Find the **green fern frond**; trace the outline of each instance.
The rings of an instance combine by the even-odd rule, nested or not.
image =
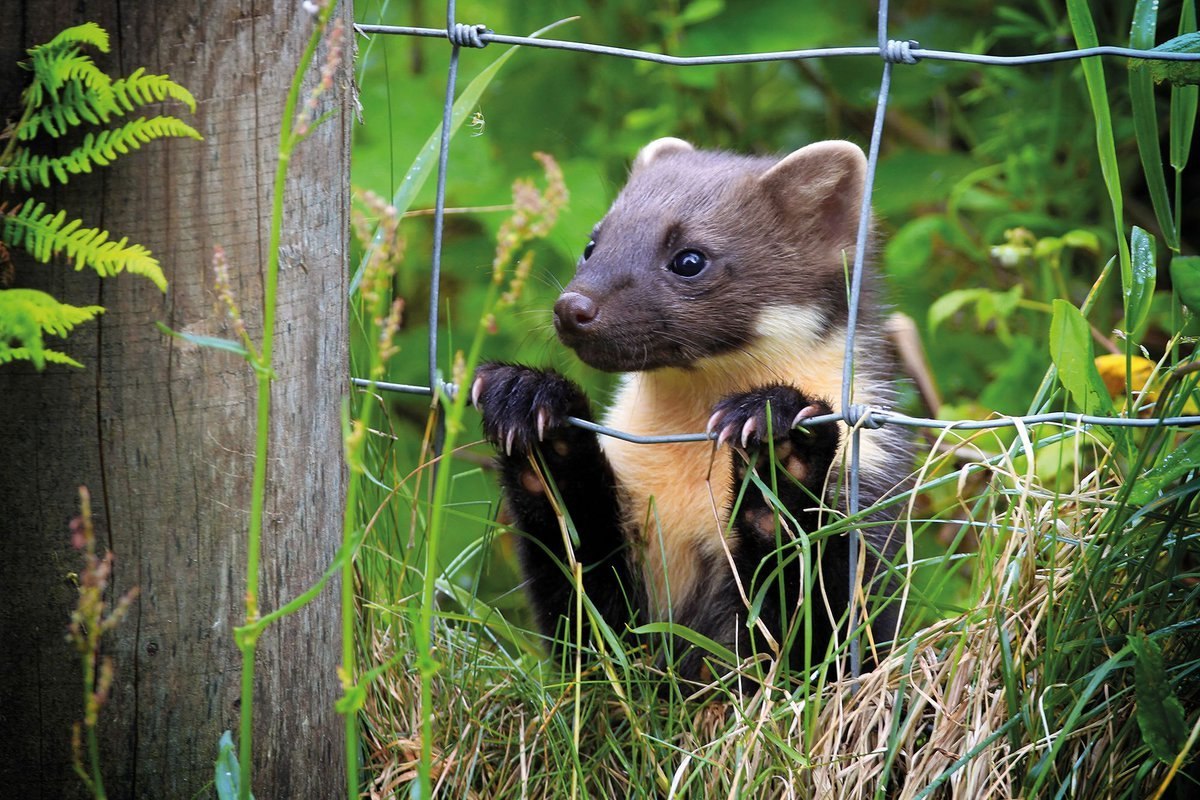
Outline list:
[[[54,138],[62,136],[68,130],[85,122],[95,125],[106,123],[113,113],[122,114],[121,108],[111,104],[106,105],[100,97],[89,91],[82,84],[71,83],[63,87],[57,98],[48,102],[27,116],[17,127],[16,136],[19,141],[28,141],[36,137],[41,129]]]
[[[62,353],[44,348],[43,335],[47,333],[64,337],[79,324],[92,320],[105,310],[98,305],[77,307],[61,303],[46,293],[30,289],[0,290],[0,364],[18,360],[30,360],[40,370],[46,362],[82,367],[80,363]]]
[[[26,90],[24,98],[27,107],[37,108],[45,104],[47,94],[51,100],[57,99],[60,88],[73,82],[81,83],[105,105],[111,105],[113,101],[111,85],[113,80],[97,66],[90,56],[83,53],[76,47],[65,51],[31,51],[34,80]]]
[[[173,81],[166,75],[146,74],[145,68],[138,68],[126,78],[119,78],[113,82],[112,89],[115,99],[126,111],[155,102],[161,102],[169,97],[185,104],[193,114],[196,110],[196,102],[194,96],[184,87]]]
[[[138,118],[116,128],[86,135],[82,143],[68,154],[58,157],[34,155],[22,146],[14,150],[11,163],[3,168],[0,177],[12,188],[19,182],[27,191],[36,186],[50,186],[52,177],[60,183],[67,183],[71,174],[91,173],[93,164],[105,166],[120,156],[140,148],[142,144],[164,137],[178,137],[203,138],[194,128],[175,117],[162,116],[148,119]]]
[[[62,31],[47,43],[30,48],[29,52],[37,51],[62,49],[73,45],[82,44],[89,45],[104,53],[109,53],[109,35],[101,26],[94,22],[87,22],[80,25],[67,28]]]
[[[43,347],[37,350],[29,347],[10,347],[0,342],[0,365],[13,361],[22,360],[32,361],[39,370],[47,363],[51,363],[82,368],[84,365],[64,353]]]
[[[81,219],[66,222],[66,212],[45,213],[45,203],[29,201],[22,204],[16,211],[3,215],[3,227],[0,231],[0,238],[14,246],[21,246],[36,259],[44,263],[63,253],[69,261],[73,261],[76,271],[89,266],[101,276],[109,276],[125,271],[147,277],[161,290],[165,291],[167,283],[159,263],[144,246],[129,243],[125,236],[118,241],[109,241],[109,232],[96,228],[83,228]]]
[[[34,138],[43,130],[52,137],[60,137],[71,128],[87,122],[96,125],[106,123],[113,117],[119,117],[140,107],[170,98],[183,103],[194,113],[196,105],[195,98],[187,89],[171,80],[167,75],[145,74],[145,68],[139,68],[128,76],[113,81],[107,95],[99,95],[80,83],[72,82],[63,86],[55,98],[47,98],[45,103],[21,122],[16,131],[17,140],[28,141]]]

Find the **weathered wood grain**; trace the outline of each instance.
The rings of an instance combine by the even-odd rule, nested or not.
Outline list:
[[[170,75],[195,93],[198,111],[166,107],[202,131],[205,141],[161,140],[97,173],[77,177],[47,198],[73,215],[151,247],[163,264],[170,286],[165,296],[146,280],[128,275],[106,280],[18,257],[18,282],[77,304],[100,303],[109,309],[99,322],[81,327],[65,346],[87,369],[0,367],[0,538],[4,599],[0,606],[0,730],[0,793],[14,797],[72,797],[83,793],[70,767],[70,724],[83,715],[79,665],[63,636],[76,593],[68,575],[80,564],[66,537],[80,483],[91,488],[98,532],[117,554],[114,590],[138,586],[142,593],[131,615],[109,638],[104,650],[117,661],[117,679],[100,727],[109,797],[188,798],[211,781],[219,734],[236,726],[240,658],[231,631],[243,618],[246,522],[252,472],[254,383],[249,366],[230,354],[186,347],[157,332],[156,319],[181,330],[232,337],[214,292],[210,253],[218,243],[228,252],[235,294],[257,336],[278,128],[286,89],[312,23],[297,0],[50,3],[24,0],[6,5],[0,30],[0,117],[12,114],[22,84],[15,66],[26,47],[48,40],[64,27],[94,19],[112,34],[113,52],[97,61],[122,75],[139,66]],[[293,160],[283,240],[264,551],[262,607],[268,611],[312,583],[329,563],[340,538],[344,476],[340,440],[340,400],[347,388],[346,254],[350,115],[344,112],[318,131]],[[306,610],[276,625],[261,641],[256,692],[255,791],[259,797],[332,798],[344,787],[341,721],[333,710],[339,649],[336,585]],[[322,103],[347,109],[349,67],[343,66],[338,87]]]

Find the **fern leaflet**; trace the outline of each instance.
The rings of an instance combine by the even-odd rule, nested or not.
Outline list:
[[[109,35],[100,25],[94,22],[87,22],[80,25],[67,28],[62,31],[47,43],[33,47],[29,51],[51,50],[64,48],[69,45],[80,44],[87,44],[104,53],[109,53]]]
[[[86,135],[82,143],[68,154],[58,157],[34,155],[23,146],[13,150],[12,162],[0,174],[12,189],[18,182],[27,192],[37,186],[51,186],[51,176],[60,183],[67,183],[71,174],[91,173],[93,164],[105,166],[120,156],[140,148],[142,144],[162,137],[178,137],[203,138],[194,128],[175,117],[162,116],[149,119],[138,118],[116,128]]]
[[[98,125],[143,106],[170,98],[183,103],[194,113],[196,102],[191,93],[165,75],[145,74],[145,68],[139,68],[130,75],[112,82],[108,95],[103,96],[88,89],[84,84],[73,82],[62,87],[58,95],[27,116],[19,125],[16,132],[19,141],[28,141],[35,138],[42,129],[52,137],[60,137],[71,128],[86,123]]]
[[[128,77],[116,79],[112,84],[112,89],[115,99],[127,112],[153,102],[161,102],[169,97],[185,104],[193,114],[196,110],[196,102],[194,96],[184,87],[173,81],[166,75],[146,74],[145,68],[137,68]]]
[[[64,253],[77,271],[89,266],[103,277],[117,274],[124,271],[148,277],[160,290],[166,290],[166,280],[159,263],[146,248],[138,244],[129,244],[126,236],[117,241],[110,241],[108,232],[97,228],[84,228],[80,219],[66,222],[66,212],[45,213],[45,203],[35,203],[31,200],[25,202],[15,211],[4,215],[0,238],[14,246],[21,246],[37,260],[46,263],[53,257]]]
[[[63,337],[79,324],[93,319],[105,309],[99,306],[77,307],[61,303],[46,293],[30,289],[0,290],[0,364],[18,360],[29,360],[40,370],[46,362],[82,367],[80,363],[62,353],[44,347],[43,334],[47,333]]]

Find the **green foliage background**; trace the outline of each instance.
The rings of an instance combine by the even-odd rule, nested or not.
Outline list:
[[[896,68],[874,196],[879,235],[878,268],[886,275],[889,302],[918,322],[947,417],[1025,412],[1051,359],[1047,344],[1053,299],[1079,304],[1116,247],[1080,63],[986,68],[930,61]],[[547,151],[561,163],[571,194],[570,206],[538,255],[518,312],[501,319],[484,357],[553,365],[603,395],[612,378],[586,368],[554,340],[549,310],[594,225],[622,184],[628,163],[639,147],[658,136],[679,136],[705,147],[780,154],[820,138],[845,138],[867,146],[881,67],[874,57],[725,66],[675,68],[585,54],[525,48],[506,64],[452,144],[446,196],[450,208],[506,205],[514,178],[535,173],[532,151]],[[687,55],[875,44],[875,3],[771,2],[573,2],[534,0],[520,4],[458,3],[457,20],[482,23],[499,32],[528,33],[558,19],[579,15],[548,36]],[[389,198],[440,117],[448,53],[444,40],[380,36],[360,47],[363,123],[356,128],[353,184]],[[1064,5],[1033,1],[999,3],[894,3],[891,33],[939,49],[1014,55],[1075,46]],[[440,365],[448,373],[451,355],[480,316],[495,230],[506,215],[500,212],[449,215],[446,227]],[[400,352],[389,364],[388,380],[425,384],[425,330],[432,217],[417,215],[403,225],[409,251],[396,283],[406,305]],[[1156,228],[1138,161],[1122,62],[1105,61],[1129,218],[1153,232]],[[445,24],[440,3],[360,3],[359,21],[437,27]],[[1101,43],[1127,43],[1132,3],[1094,12]],[[1161,349],[1172,329],[1169,290],[1157,294],[1143,343]],[[1121,323],[1120,291],[1113,282],[1099,299],[1091,321],[1106,334]],[[454,494],[465,504],[495,501],[489,476],[469,470]],[[503,51],[494,46],[461,52],[460,89]],[[420,428],[409,426],[397,444],[415,462]],[[394,401],[414,421],[422,419],[425,401],[401,398]],[[1173,36],[1177,15],[1163,11],[1160,41]],[[431,208],[434,182],[430,180],[411,208]],[[464,547],[479,531],[465,524],[454,537]],[[1184,208],[1184,244],[1196,211]],[[913,392],[906,410],[926,413]]]
[[[1079,63],[992,69],[927,61],[896,70],[875,199],[883,248],[879,258],[895,306],[925,325],[931,304],[952,289],[1019,290],[1022,302],[1002,309],[1006,336],[977,335],[959,319],[925,337],[940,387],[950,400],[1008,412],[1022,412],[1048,359],[1044,344],[1049,319],[1043,305],[1067,291],[1077,303],[1115,247]],[[855,58],[714,67],[672,68],[592,55],[530,49],[517,55],[487,90],[477,112],[483,122],[454,139],[448,185],[449,206],[487,206],[506,203],[512,179],[532,172],[528,153],[541,149],[561,161],[572,193],[571,205],[536,268],[547,279],[526,296],[527,308],[547,311],[590,231],[623,181],[628,162],[639,146],[661,135],[681,136],[701,145],[750,152],[785,152],[819,138],[846,138],[866,145],[881,70],[876,58]],[[555,19],[580,14],[551,36],[688,55],[875,43],[873,2],[831,5],[819,2],[570,3],[538,0],[518,4],[460,3],[458,19],[484,22],[499,32],[530,32]],[[448,49],[443,41],[379,36],[361,52],[364,125],[357,129],[353,183],[388,197],[439,118]],[[957,4],[897,3],[890,22],[894,35],[917,39],[928,47],[1012,55],[1073,45],[1065,9],[1047,2]],[[473,319],[473,297],[489,253],[487,238],[504,214],[451,217],[445,245],[450,318]],[[1154,230],[1142,185],[1125,91],[1111,92],[1120,159],[1136,223]],[[494,340],[494,356],[560,360],[544,314]],[[1014,227],[1026,227],[1038,240],[1053,236],[1090,243],[1012,265],[999,263],[990,253]],[[408,225],[412,257],[403,280],[411,330],[422,317],[429,219]],[[444,23],[437,4],[360,4],[359,19],[435,27]],[[1097,17],[1102,42],[1127,41],[1130,8]],[[461,86],[499,53],[494,45],[482,51],[463,50]],[[393,375],[419,382],[421,348],[408,346]],[[1120,320],[1115,296],[1102,298],[1101,316]],[[1124,87],[1123,64],[1109,61],[1110,85]],[[431,180],[415,207],[432,205]],[[570,358],[559,363],[575,373]]]

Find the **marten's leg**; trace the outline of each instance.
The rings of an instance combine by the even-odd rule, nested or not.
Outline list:
[[[484,436],[497,447],[503,493],[515,526],[523,535],[518,538],[518,552],[528,592],[540,629],[552,640],[573,641],[576,628],[576,596],[567,553],[569,535],[559,523],[562,514],[579,539],[572,546],[575,560],[581,564],[584,593],[615,633],[623,636],[643,605],[641,583],[632,572],[621,518],[615,477],[594,433],[566,423],[567,416],[591,420],[590,404],[580,388],[557,373],[519,366],[492,363],[480,366],[471,389],[473,404],[482,412]],[[570,624],[565,630],[560,627],[564,617]],[[586,611],[582,622],[587,637]]]
[[[805,630],[796,612],[805,610],[802,604],[810,602],[812,662],[821,662],[837,621],[844,613],[850,596],[846,537],[834,536],[812,544],[811,597],[805,597],[802,551],[796,541],[797,528],[808,534],[830,521],[824,503],[827,475],[840,446],[838,422],[796,428],[801,420],[831,413],[829,405],[787,385],[774,385],[727,397],[716,405],[708,428],[733,447],[732,461],[734,500],[730,511],[734,533],[732,551],[744,589],[776,643],[790,652],[790,662],[795,668],[804,665]],[[753,636],[754,646],[742,648],[742,654],[769,650],[763,637],[753,630],[739,632],[741,643]],[[750,466],[776,499],[771,498],[746,478]]]

